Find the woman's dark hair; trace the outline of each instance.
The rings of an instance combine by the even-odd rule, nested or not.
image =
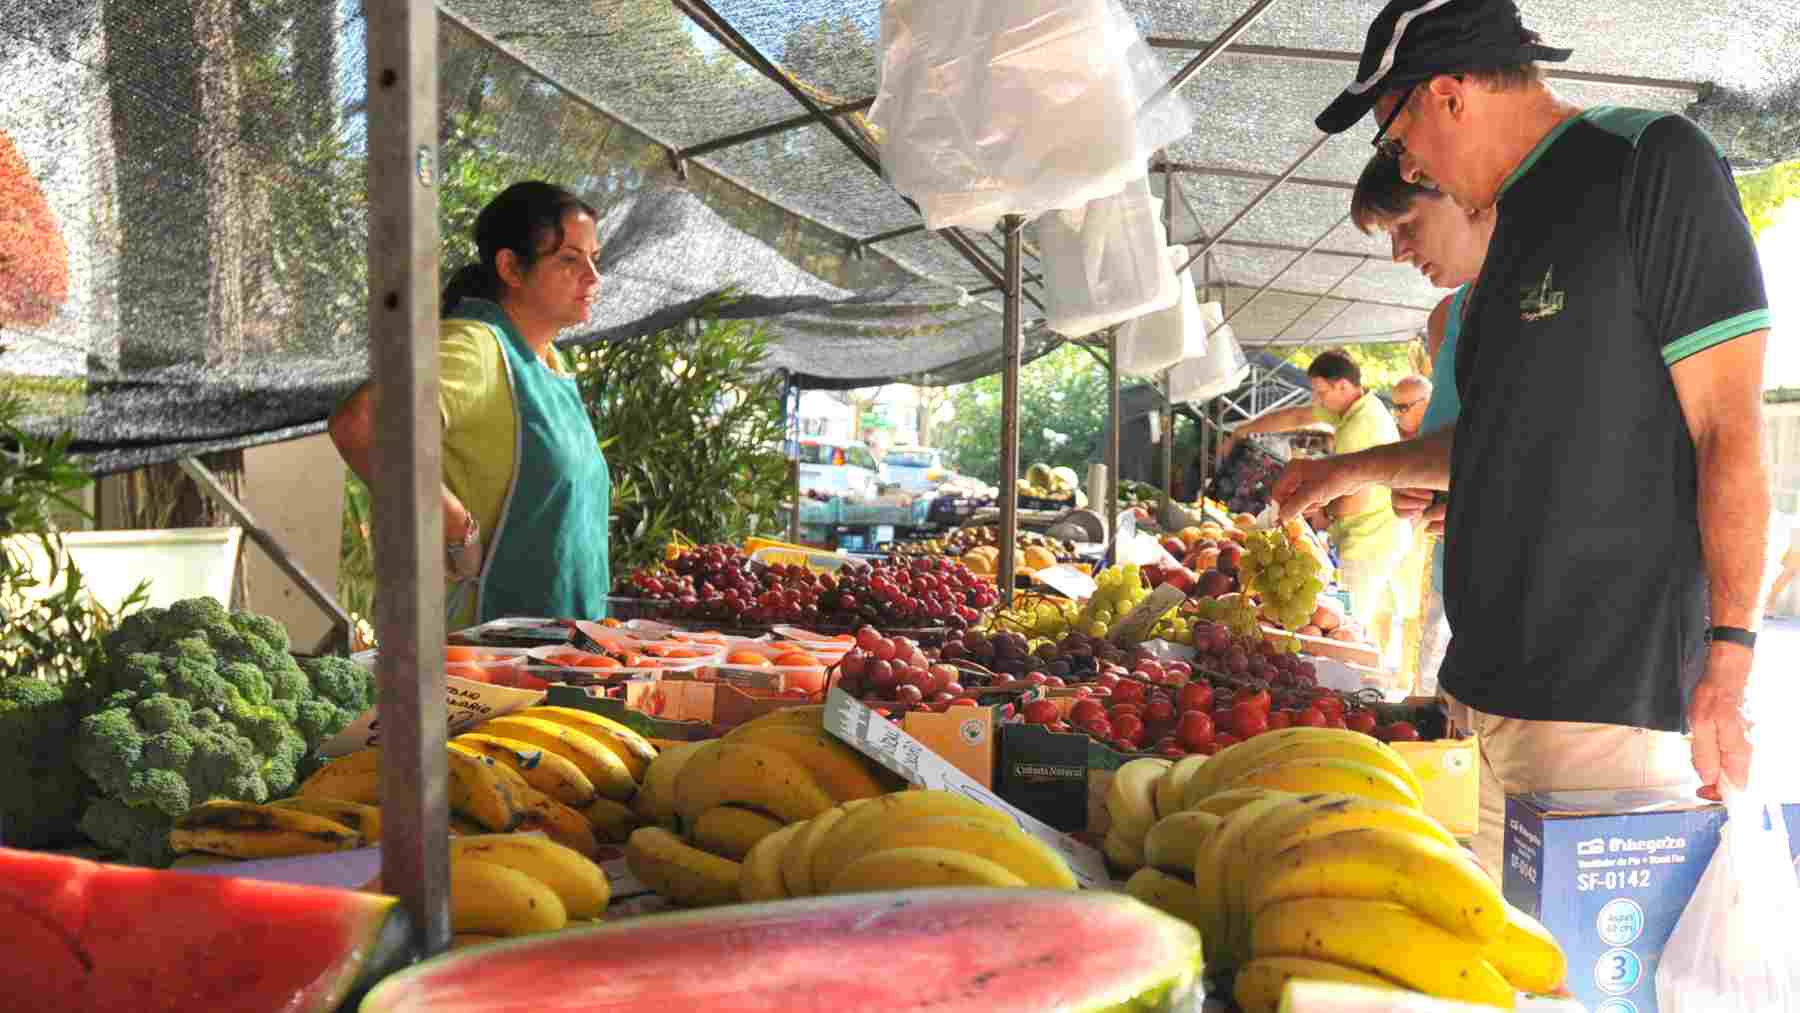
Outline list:
[[[1439,191],[1403,179],[1398,160],[1378,153],[1370,159],[1362,171],[1354,189],[1351,201],[1351,217],[1354,224],[1366,235],[1375,231],[1383,221],[1400,217],[1410,210],[1415,201],[1421,199],[1438,199],[1446,196]]]
[[[474,236],[478,251],[478,261],[460,268],[452,275],[443,292],[440,312],[446,316],[465,298],[480,298],[498,301],[505,288],[496,268],[499,251],[511,250],[528,270],[545,247],[553,251],[562,245],[564,215],[571,211],[581,211],[598,220],[595,209],[567,188],[541,181],[526,181],[510,185],[483,208],[475,221]]]

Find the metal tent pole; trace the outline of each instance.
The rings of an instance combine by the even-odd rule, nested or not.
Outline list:
[[[1263,203],[1277,189],[1292,178],[1305,163],[1333,137],[1328,134],[1320,134],[1317,139],[1279,174],[1266,185],[1248,204],[1234,215],[1221,229],[1201,245],[1201,249],[1182,265],[1184,269],[1209,252],[1246,217]]]
[[[439,244],[435,176],[437,120],[436,11],[430,0],[394,0],[366,6],[368,66],[369,322],[372,372],[376,390],[373,500],[377,570],[375,625],[381,647],[377,669],[382,730],[381,790],[383,806],[382,884],[410,914],[416,951],[427,956],[445,950],[450,940],[445,675],[441,662],[445,635],[440,425],[438,412],[437,293]]]
[[[1003,364],[1000,481],[1000,545],[998,578],[1001,601],[1010,604],[1014,595],[1018,525],[1019,421],[1019,388],[1022,352],[1022,234],[1024,219],[1018,215],[1006,215],[1002,222],[1005,238],[1003,325]]]
[[[1173,462],[1175,415],[1175,407],[1170,397],[1170,371],[1164,370],[1160,380],[1160,393],[1164,403],[1161,409],[1164,421],[1161,434],[1160,451],[1163,479],[1161,492],[1160,521],[1167,525],[1171,510],[1173,479]]]
[[[1339,227],[1351,219],[1348,212],[1309,245],[1294,256],[1286,265],[1255,291],[1243,302],[1224,315],[1224,322],[1228,323],[1251,304],[1271,289],[1278,280],[1321,245]],[[1326,296],[1364,265],[1369,259],[1366,255],[1342,278],[1325,292]],[[1313,306],[1324,299],[1322,294]]]
[[[1120,444],[1122,427],[1120,358],[1118,330],[1116,326],[1109,331],[1108,341],[1109,355],[1108,369],[1109,427],[1106,449],[1107,485],[1105,493],[1105,527],[1109,544],[1116,538],[1120,504],[1119,499],[1120,477]]]
[[[1140,107],[1140,114],[1151,108],[1169,94],[1179,89],[1190,79],[1213,62],[1262,16],[1276,0],[1258,0],[1255,4],[1181,69]]]

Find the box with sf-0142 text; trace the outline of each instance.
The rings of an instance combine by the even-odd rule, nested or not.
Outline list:
[[[1708,805],[1686,791],[1671,790],[1557,791],[1507,797],[1503,889],[1508,902],[1539,919],[1561,944],[1569,959],[1569,989],[1593,1013],[1656,1013],[1655,974],[1663,950],[1717,847],[1727,816],[1724,806]],[[1782,806],[1791,839],[1800,843],[1800,803]]]

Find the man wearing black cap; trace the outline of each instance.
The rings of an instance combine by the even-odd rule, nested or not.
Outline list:
[[[1455,490],[1447,509],[1445,605],[1454,634],[1440,677],[1459,723],[1483,737],[1482,825],[1476,852],[1498,873],[1505,792],[1688,783],[1747,782],[1750,764],[1749,723],[1742,712],[1757,624],[1769,501],[1759,400],[1769,315],[1754,246],[1724,157],[1700,129],[1678,115],[1611,107],[1583,110],[1558,98],[1543,82],[1536,63],[1568,59],[1522,26],[1512,0],[1392,0],[1370,27],[1356,78],[1316,121],[1323,131],[1344,132],[1372,112],[1378,128],[1374,146],[1398,158],[1406,179],[1438,187],[1469,209],[1495,209],[1497,222],[1482,272],[1468,297],[1454,380],[1463,407],[1457,425],[1421,439],[1289,467],[1273,490],[1286,515],[1369,484]]]

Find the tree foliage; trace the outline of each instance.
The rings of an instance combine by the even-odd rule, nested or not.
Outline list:
[[[1800,160],[1795,160],[1737,177],[1737,183],[1743,205],[1754,234],[1758,235],[1775,222],[1785,203],[1800,196]]]
[[[1073,345],[1065,345],[1023,367],[1020,378],[1020,469],[1040,461],[1053,466],[1067,465],[1083,476],[1088,459],[1104,432],[1108,415],[1107,374],[1089,355]],[[939,428],[938,442],[957,471],[993,484],[999,482],[1001,377],[994,375],[963,384],[951,396],[954,418]]]

